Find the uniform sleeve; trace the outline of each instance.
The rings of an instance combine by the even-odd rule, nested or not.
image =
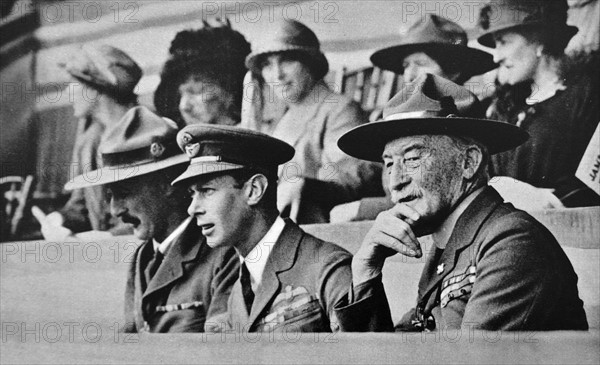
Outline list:
[[[381,275],[353,288],[351,282],[346,293],[335,305],[335,313],[341,330],[348,332],[372,332],[393,331],[393,325],[389,306],[382,282]]]
[[[233,248],[219,249],[214,249],[213,255],[219,255],[213,267],[213,276],[211,284],[211,301],[210,306],[207,310],[207,322],[221,323],[227,311],[228,302],[232,287],[239,275],[239,259]]]

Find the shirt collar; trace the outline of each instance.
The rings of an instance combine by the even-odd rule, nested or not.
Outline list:
[[[163,254],[165,253],[170,245],[174,240],[180,236],[187,227],[191,221],[193,217],[190,216],[185,220],[161,243],[160,243],[153,239],[153,244],[154,252],[159,251]]]
[[[463,199],[443,222],[437,230],[433,232],[432,237],[437,247],[441,249],[445,248],[457,222],[459,218],[466,209],[472,202],[485,188],[485,186],[476,190]]]
[[[268,258],[269,257],[273,247],[278,240],[285,226],[285,222],[279,215],[269,230],[253,249],[250,251],[246,257],[239,256],[241,263],[245,263],[250,275],[252,288],[255,292],[261,282],[262,277]]]

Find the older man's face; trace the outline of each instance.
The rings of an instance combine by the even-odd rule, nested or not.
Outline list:
[[[448,136],[411,136],[397,139],[388,143],[384,149],[383,158],[391,193],[392,201],[396,204],[406,204],[419,213],[420,217],[416,227],[412,227],[417,235],[429,234],[437,228],[449,214],[461,194],[463,154]]]
[[[160,186],[160,182],[156,182],[156,175],[150,174],[114,183],[108,185],[108,194],[110,198],[110,206],[112,215],[119,218],[125,223],[131,224],[134,230],[134,234],[138,239],[145,240],[154,238],[161,242],[167,235],[168,223],[167,221],[168,215],[164,210],[169,206],[165,192],[165,188]]]

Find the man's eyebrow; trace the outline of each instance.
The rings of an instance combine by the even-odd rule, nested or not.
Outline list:
[[[401,150],[402,155],[414,150],[422,150],[427,148],[427,146],[421,142],[413,142],[408,145]],[[382,159],[389,158],[393,156],[389,153],[384,152],[382,155]]]

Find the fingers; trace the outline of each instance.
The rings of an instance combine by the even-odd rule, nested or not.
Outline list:
[[[389,210],[386,212],[399,219],[404,221],[410,225],[414,225],[418,221],[420,217],[419,213],[411,207],[405,204],[396,204]]]
[[[46,223],[46,216],[42,210],[38,207],[36,206],[32,206],[31,211],[34,217],[38,220],[41,225],[45,225]]]
[[[422,256],[421,246],[409,223],[404,220],[400,219],[388,212],[385,212],[380,214],[370,232],[371,234],[370,238],[372,243],[384,246],[404,255],[417,258]]]

